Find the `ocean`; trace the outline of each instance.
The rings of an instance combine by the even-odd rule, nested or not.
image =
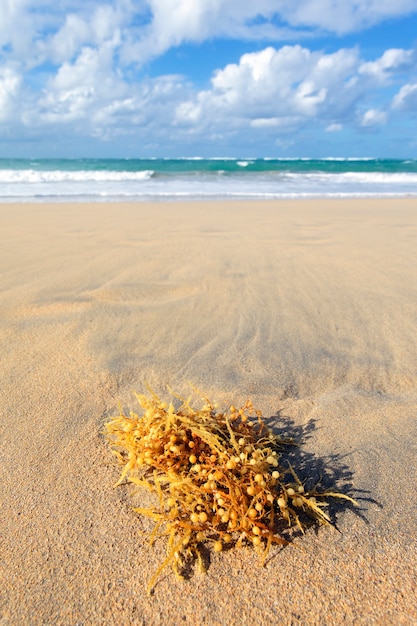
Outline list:
[[[368,197],[417,196],[417,159],[344,159],[340,158],[312,159],[305,158],[285,159],[261,158],[195,158],[167,159],[0,159],[0,202],[91,201],[158,201],[228,199],[263,199],[333,197]]]

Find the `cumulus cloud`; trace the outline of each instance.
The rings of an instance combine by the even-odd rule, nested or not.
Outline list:
[[[260,128],[279,126],[281,118],[287,121],[290,115],[292,120],[303,120],[315,117],[345,117],[351,109],[353,102],[360,96],[361,88],[357,80],[357,69],[360,63],[357,49],[341,50],[335,53],[327,55],[320,52],[313,52],[300,46],[295,46],[285,46],[280,49],[269,47],[262,51],[243,55],[238,64],[230,64],[215,73],[210,90],[200,92],[194,100],[182,104],[177,110],[177,119],[179,123],[213,123],[220,118],[245,121],[249,119],[252,126]]]
[[[341,131],[343,127],[341,124],[333,123],[326,127],[325,130],[327,132],[337,132]]]
[[[386,113],[380,110],[374,109],[369,109],[363,114],[359,124],[364,128],[374,128],[382,125],[386,123],[387,119]]]
[[[353,32],[384,20],[417,12],[417,0],[297,0],[164,0],[61,0],[53,4],[50,0],[0,0],[0,120],[4,124],[19,119],[29,128],[66,127],[86,135],[105,138],[133,132],[159,135],[175,139],[190,135],[221,138],[227,134],[247,129],[248,134],[281,137],[314,122],[331,134],[358,122],[364,128],[376,128],[387,121],[387,114],[374,96],[382,90],[397,86],[398,93],[392,101],[392,110],[416,111],[416,87],[417,55],[415,50],[389,49],[376,59],[363,60],[357,47],[325,54],[300,45],[281,45],[289,38],[312,37],[325,31],[339,34]],[[200,42],[217,37],[266,41],[264,49],[242,55],[240,59],[219,68],[213,73],[210,88],[198,91],[181,75],[158,76],[151,79],[145,75],[153,58],[185,42]],[[279,46],[266,45],[279,40]]]
[[[0,47],[8,47],[14,59],[37,59],[42,62],[48,58],[56,63],[70,60],[86,45],[98,45],[118,30],[120,37],[120,58],[127,63],[141,63],[185,42],[199,42],[218,37],[254,40],[284,41],[296,35],[298,39],[325,31],[340,34],[354,32],[392,18],[404,16],[417,11],[417,0],[329,0],[241,0],[108,0],[98,4],[96,0],[62,0],[54,5],[48,0],[2,0],[0,27]]]
[[[298,117],[285,116],[281,117],[257,118],[252,119],[249,124],[251,128],[264,129],[285,129],[295,126],[299,120]]]
[[[17,99],[20,92],[22,82],[21,77],[15,69],[5,66],[7,67],[0,67],[0,122],[8,121],[15,115]]]
[[[149,22],[141,29],[135,29],[129,34],[122,53],[127,62],[142,62],[184,42],[198,42],[217,37],[279,41],[283,42],[291,38],[311,37],[316,33],[321,34],[325,31],[340,35],[354,32],[379,23],[387,19],[403,16],[417,11],[417,0],[398,0],[394,3],[390,0],[301,0],[295,2],[291,0],[223,0],[148,0],[149,14]]]
[[[375,61],[364,62],[359,69],[359,73],[365,75],[375,78],[381,83],[388,82],[393,75],[405,72],[417,67],[417,55],[416,50],[390,49],[383,53],[381,57]]]
[[[53,63],[58,64],[71,60],[86,46],[93,47],[98,47],[111,42],[114,48],[119,47],[122,43],[122,31],[125,25],[126,16],[120,7],[113,7],[109,5],[98,5],[89,13],[68,13],[62,25],[54,33],[44,38],[37,46],[39,58],[50,59]]]
[[[413,84],[407,84],[402,87],[397,95],[393,98],[393,108],[406,111],[417,111],[417,83]]]
[[[363,61],[358,48],[344,49],[328,54],[296,45],[277,48],[270,46],[261,51],[242,55],[238,63],[229,64],[213,73],[210,89],[202,90],[180,104],[176,111],[176,121],[179,126],[191,128],[197,126],[206,130],[223,129],[225,133],[241,128],[255,129],[262,133],[273,133],[277,136],[296,131],[313,121],[329,133],[337,132],[349,125],[371,130],[375,130],[388,123],[389,105],[376,107],[377,100],[387,101],[392,85],[400,83],[417,69],[417,50],[389,49],[373,61]],[[417,111],[417,83],[408,83],[402,87],[392,101],[392,108],[404,111]]]
[[[72,125],[74,129],[82,128],[84,133],[107,140],[143,129],[148,133],[157,132],[170,125],[175,107],[188,92],[189,87],[182,77],[177,75],[162,76],[154,79],[147,79],[132,85],[113,68],[113,51],[111,43],[96,49],[85,46],[73,63],[63,63],[58,71],[48,82],[36,104],[25,116],[26,125],[51,127],[55,126],[60,127]]]
[[[417,4],[415,0],[397,0],[393,2],[389,0],[341,0],[300,0],[296,3],[289,0],[283,0],[277,4],[271,0],[271,4],[279,5],[280,14],[293,26],[310,26],[340,34],[346,34],[378,23],[386,19],[409,14],[417,10]]]
[[[291,29],[285,24],[277,25],[274,19],[279,15],[280,2],[269,0],[259,0],[255,3],[247,0],[200,0],[193,2],[189,0],[149,0],[150,22],[140,32],[136,30],[125,46],[124,55],[130,61],[140,61],[159,54],[174,46],[178,46],[184,42],[200,42],[215,37],[224,37],[244,39],[287,39],[290,35]]]
[[[116,98],[120,90],[111,68],[111,49],[104,47],[98,50],[89,47],[85,47],[74,62],[62,64],[57,73],[48,82],[39,103],[40,117],[43,122],[68,122],[87,117],[99,101],[111,97]]]

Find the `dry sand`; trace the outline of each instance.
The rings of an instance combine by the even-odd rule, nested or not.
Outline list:
[[[417,284],[417,199],[351,200],[320,201],[70,205],[60,204],[0,205],[0,368],[1,558],[0,625],[201,624],[211,625],[298,624],[417,624],[416,557]],[[312,529],[292,546],[275,553],[263,570],[250,548],[213,555],[207,576],[197,573],[184,584],[166,570],[151,598],[146,595],[146,583],[164,556],[164,541],[149,550],[145,523],[131,511],[127,487],[112,488],[119,472],[100,433],[103,419],[116,412],[118,402],[136,409],[132,389],[143,390],[144,380],[162,394],[166,384],[185,394],[190,380],[220,402],[244,402],[248,396],[286,432],[296,434],[302,443],[294,461],[303,476],[317,477],[324,469],[329,485],[348,486],[361,503],[360,511],[337,507],[337,528]]]

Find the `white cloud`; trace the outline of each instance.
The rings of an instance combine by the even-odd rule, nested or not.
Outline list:
[[[149,5],[151,12],[150,22],[146,27],[135,31],[129,36],[123,51],[123,55],[126,61],[140,63],[160,54],[172,47],[178,46],[184,42],[200,42],[215,37],[227,37],[243,39],[261,39],[267,37],[274,39],[279,37],[288,38],[288,27],[276,27],[270,20],[277,11],[270,0],[258,0],[256,5],[246,0],[171,0],[149,0]],[[265,22],[258,24],[247,24],[256,17],[263,17]]]
[[[284,0],[276,4],[271,0],[271,4],[279,5],[280,14],[293,26],[310,26],[315,27],[339,34],[353,32],[378,23],[386,19],[405,15],[417,11],[417,4],[416,0],[369,0],[300,0],[296,3],[292,0]]]
[[[268,131],[278,135],[297,131],[313,121],[329,133],[337,132],[350,125],[372,130],[387,124],[388,114],[384,105],[374,106],[380,100],[386,100],[385,90],[417,69],[417,50],[391,49],[387,50],[375,60],[364,62],[357,49],[342,49],[331,54],[313,51],[299,45],[277,48],[270,46],[258,52],[243,55],[237,63],[227,65],[213,74],[210,89],[201,91],[179,105],[176,112],[177,125],[189,128],[199,126],[204,130],[224,129],[225,133],[239,129],[256,129],[267,135]],[[392,102],[392,107],[404,111],[417,111],[417,83],[409,83],[402,87]]]
[[[368,109],[363,115],[360,121],[360,125],[364,128],[375,128],[382,125],[386,123],[387,117],[386,113],[380,110],[374,109]]]
[[[379,82],[387,82],[392,76],[417,67],[417,55],[415,50],[394,49],[390,49],[385,51],[381,57],[375,61],[367,62],[363,63],[359,69],[359,73],[365,75],[376,78]]]
[[[109,5],[98,5],[91,13],[85,14],[70,13],[65,16],[65,21],[57,31],[37,44],[39,57],[48,59],[57,64],[72,60],[85,46],[94,47],[99,47],[105,43],[110,41],[114,47],[121,45],[121,30],[124,24],[124,16],[122,11]]]
[[[286,41],[296,35],[298,39],[327,31],[339,34],[353,32],[390,18],[403,16],[417,11],[417,0],[349,0],[256,0],[145,0],[109,0],[99,3],[95,0],[62,0],[54,4],[49,0],[1,0],[0,46],[5,48],[7,57],[30,67],[47,62],[58,64],[73,60],[85,46],[100,46],[106,41],[117,38],[119,42],[118,53],[122,63],[140,65],[172,48],[186,42],[199,42],[218,37],[252,40]],[[363,71],[373,73],[388,72],[382,61],[379,67],[365,66]]]
[[[259,52],[243,55],[238,64],[229,64],[223,69],[216,72],[212,80],[212,89],[200,92],[194,100],[182,104],[177,111],[177,119],[179,123],[191,123],[214,124],[218,119],[241,120],[244,124],[248,119],[254,127],[280,126],[280,118],[286,119],[290,116],[302,119],[331,115],[333,119],[339,116],[345,116],[360,93],[360,89],[355,79],[359,61],[357,50],[342,50],[330,55],[314,52],[297,45],[283,47],[277,50],[271,47]]]
[[[31,54],[36,31],[35,21],[30,19],[28,5],[30,0],[17,0],[9,1],[2,0],[0,11],[0,55],[2,52],[2,48],[5,47],[7,51],[5,56],[12,59],[24,59],[26,54]]]
[[[74,63],[65,63],[48,83],[42,95],[25,116],[25,121],[28,126],[49,128],[58,127],[71,127],[78,133],[106,140],[110,140],[122,135],[155,134],[166,133],[171,124],[175,108],[188,93],[189,87],[181,76],[173,75],[144,80],[137,84],[130,84],[112,68],[112,47],[104,45],[98,50],[84,47]]]
[[[6,67],[0,68],[0,122],[8,121],[13,117],[16,110],[17,99],[19,94],[22,82],[21,77],[12,67]]]
[[[72,59],[75,54],[79,52],[83,45],[89,42],[91,35],[91,30],[89,25],[86,20],[79,16],[74,14],[67,15],[64,25],[48,40],[48,38],[43,45],[43,53],[51,59],[55,63],[59,64]]]
[[[115,76],[112,70],[112,47],[104,45],[99,49],[84,47],[74,63],[63,63],[58,71],[48,82],[42,96],[39,101],[39,116],[42,121],[48,123],[54,122],[65,123],[87,117],[104,101],[117,98],[124,90],[124,85]]]
[[[378,102],[378,92],[397,82],[406,83],[392,100],[392,107],[404,111],[416,111],[417,88],[413,71],[417,70],[416,50],[388,49],[378,59],[363,61],[357,48],[339,50],[329,55],[298,45],[281,45],[288,37],[313,37],[326,31],[341,33],[352,32],[387,19],[417,11],[417,0],[297,0],[121,0],[58,0],[0,0],[0,118],[3,124],[21,119],[29,129],[64,127],[75,133],[106,138],[120,134],[138,133],[165,136],[172,140],[193,134],[197,137],[221,137],[247,129],[247,134],[277,137],[295,133],[304,126],[316,124],[330,133],[358,122],[366,129],[386,123],[387,118]],[[171,48],[186,42],[199,42],[217,37],[262,40],[280,40],[280,47],[267,46],[262,50],[244,55],[235,63],[230,63],[214,72],[209,90],[196,91],[182,76],[174,75],[145,79],[144,72],[138,75],[132,65],[141,65]]]
[[[262,129],[267,128],[286,128],[291,127],[299,123],[300,119],[301,118],[288,116],[288,117],[262,118],[255,118],[250,121],[250,127]]]
[[[379,23],[387,19],[404,16],[417,11],[417,0],[348,0],[277,0],[181,0],[149,0],[150,18],[146,25],[128,32],[126,43],[122,51],[122,55],[126,62],[142,63],[149,59],[185,42],[198,42],[217,37],[278,41],[283,42],[295,36],[299,39],[326,31],[338,34],[351,33]]]
[[[417,12],[417,0],[319,0],[229,0],[109,0],[99,3],[95,0],[62,0],[54,5],[48,0],[2,0],[0,28],[0,46],[10,46],[12,57],[23,63],[29,59],[42,61],[48,58],[57,63],[71,60],[86,45],[97,45],[110,38],[117,29],[120,33],[121,57],[128,63],[141,63],[185,42],[198,42],[218,37],[254,40],[284,41],[297,35],[298,39],[326,31],[339,34],[354,32],[389,19]]]
[[[342,130],[343,128],[344,127],[340,124],[334,123],[326,127],[325,130],[327,132],[338,132]]]
[[[407,84],[402,87],[399,92],[394,98],[392,103],[393,107],[400,110],[409,111],[417,111],[417,83],[413,84]]]

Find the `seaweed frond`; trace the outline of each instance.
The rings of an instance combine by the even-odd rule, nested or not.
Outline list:
[[[305,514],[322,524],[331,524],[331,519],[325,510],[328,497],[341,498],[357,504],[350,496],[333,491],[306,490],[293,467],[285,468],[280,465],[281,450],[292,443],[273,434],[264,423],[261,412],[255,410],[249,399],[241,409],[231,406],[225,411],[218,411],[208,399],[202,396],[204,403],[200,409],[193,408],[190,399],[185,400],[170,392],[182,404],[176,409],[172,403],[161,401],[150,389],[150,397],[143,394],[135,394],[143,410],[142,417],[132,412],[127,416],[122,413],[105,423],[105,434],[122,467],[121,476],[116,485],[126,481],[155,492],[159,503],[154,509],[138,507],[134,511],[155,520],[156,525],[151,535],[151,544],[157,536],[167,536],[167,556],[150,581],[148,591],[152,590],[159,575],[167,565],[171,565],[175,574],[181,578],[185,563],[194,558],[204,571],[201,543],[210,543],[216,553],[233,544],[250,543],[264,562],[272,544],[287,545],[288,539],[283,536],[283,526],[305,530],[299,515]]]

